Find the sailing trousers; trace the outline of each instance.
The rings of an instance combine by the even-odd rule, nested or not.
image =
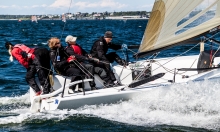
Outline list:
[[[110,53],[105,55],[107,59],[108,60],[103,60],[107,63],[95,63],[95,66],[103,68],[107,74],[107,75],[111,80],[112,81],[116,81],[115,75],[114,74],[110,65],[111,62],[112,64],[115,60],[117,63],[119,59],[117,58],[121,58],[115,53],[117,52],[110,52]],[[107,64],[108,63],[110,64]]]
[[[91,87],[95,87],[96,85],[94,81],[94,67],[93,65],[89,64],[76,62],[78,67],[87,78],[89,78],[93,79],[93,81],[90,81],[89,83]]]
[[[35,49],[34,53],[33,53],[35,56],[34,60],[30,63],[28,69],[27,67],[26,79],[27,83],[32,87],[35,92],[37,92],[41,91],[41,90],[37,84],[35,78],[35,76],[36,72],[40,83],[40,84],[43,88],[43,94],[48,94],[50,91],[51,86],[50,83],[49,79],[50,69],[50,64],[49,51],[45,48],[37,48],[39,49]]]
[[[111,67],[110,64],[96,63],[95,66],[98,67],[103,68],[105,71],[107,75],[108,76],[104,79],[102,79],[106,82],[108,82],[108,78],[109,79],[113,81],[117,80],[116,79],[114,74],[112,70],[111,71]]]
[[[109,76],[108,78],[107,74],[103,68],[99,67],[95,67],[91,64],[85,63],[80,63],[80,69],[83,70],[83,73],[86,74],[87,78],[90,78],[94,80],[89,82],[91,87],[95,87],[96,86],[95,82],[94,75],[95,74],[99,75],[100,78],[106,82],[109,80]]]
[[[64,75],[67,76],[71,77],[71,82],[77,81],[78,80],[82,80],[81,73],[79,69],[74,67],[70,67],[66,69]],[[70,87],[71,89],[75,90],[76,85],[74,85]],[[82,85],[83,84],[79,83],[78,87],[82,87]]]

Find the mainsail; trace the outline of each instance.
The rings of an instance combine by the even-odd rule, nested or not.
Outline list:
[[[196,42],[194,37],[198,37],[219,29],[218,27],[220,24],[220,0],[155,0],[154,6],[152,10],[151,16],[150,18],[139,48],[139,53],[136,54],[136,57],[146,56],[146,55],[155,53],[161,50],[175,45],[182,44],[187,44]]]

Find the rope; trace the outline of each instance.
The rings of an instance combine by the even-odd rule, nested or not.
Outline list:
[[[197,44],[188,50],[168,60],[168,61],[162,65],[160,63],[159,67],[158,67],[151,71],[154,71],[160,68],[160,67],[164,67],[162,66],[172,61],[178,57],[183,55],[184,54],[185,54],[193,49],[199,45],[201,43],[199,43]],[[204,42],[210,39],[211,38],[212,38],[218,34],[219,34],[219,32],[213,35],[208,38],[204,39],[204,41],[202,42]],[[123,80],[131,74],[132,73],[129,74],[125,77],[121,80]],[[142,65],[147,61],[145,61],[140,65]],[[154,55],[150,56],[147,60],[153,56]],[[137,53],[133,51],[129,49],[131,51],[135,53]],[[191,66],[196,62],[194,61],[192,65]],[[217,50],[220,50],[220,46],[219,49]],[[144,71],[147,69],[143,70]],[[134,82],[133,80],[132,82]]]
[[[65,29],[66,23],[66,22],[65,20],[63,30],[62,31],[60,41],[62,39],[63,33]],[[68,9],[68,13],[69,13],[72,2],[72,0],[70,2],[70,4]]]
[[[53,68],[54,70],[53,65],[54,64],[52,64],[50,69],[48,69],[44,67],[40,66],[40,67],[48,70],[49,72],[47,76],[47,80],[46,78],[44,85],[45,86],[49,77],[50,73],[50,70],[51,72]],[[60,40],[62,39],[62,36],[65,29],[66,23],[65,21],[64,27],[63,27]],[[71,0],[70,5],[68,11],[69,13],[71,5],[72,1],[73,0]],[[54,59],[53,63],[55,61]],[[57,57],[57,52],[56,55]],[[56,57],[55,58],[56,60]],[[52,71],[52,73],[53,73],[53,72]],[[51,85],[51,87],[52,87],[52,86]]]
[[[88,71],[83,65],[82,66],[80,62],[77,61],[77,60],[74,60],[73,63],[84,73],[88,76],[88,74],[85,71],[87,71],[93,78],[95,78],[93,74]],[[103,83],[98,80],[99,83],[102,84],[102,86],[106,88],[106,86],[102,84]],[[69,55],[66,52],[64,52],[69,57]],[[77,64],[77,63],[79,63]],[[84,71],[84,70],[86,70]]]

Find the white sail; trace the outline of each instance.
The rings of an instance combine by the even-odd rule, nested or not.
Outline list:
[[[65,14],[62,14],[62,21],[65,22],[66,22],[66,18]]]
[[[164,48],[184,41],[197,36],[214,28],[220,25],[220,0],[155,0],[154,6],[146,29],[139,49],[139,53],[144,52],[146,53],[155,50]]]
[[[37,17],[35,15],[31,17],[32,22],[36,22],[37,24]]]

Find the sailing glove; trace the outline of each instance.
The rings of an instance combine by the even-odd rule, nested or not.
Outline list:
[[[89,58],[89,60],[99,63],[99,59],[95,58]]]
[[[67,60],[68,64],[69,63],[73,61],[76,60],[75,57],[76,56],[70,56]]]
[[[122,49],[128,49],[128,48],[127,44],[122,44],[121,48],[122,46]]]

